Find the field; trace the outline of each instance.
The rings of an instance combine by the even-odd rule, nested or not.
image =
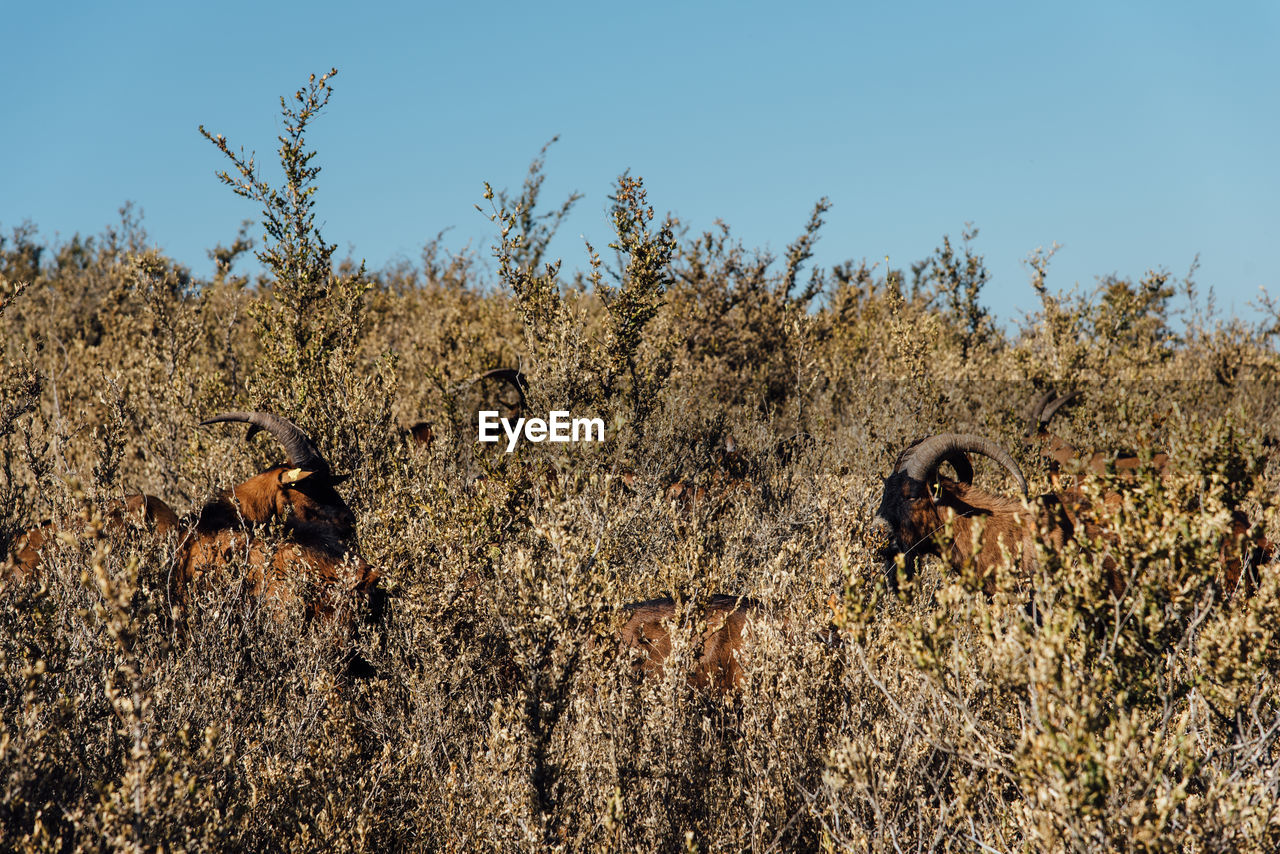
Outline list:
[[[1280,311],[1265,302],[1248,321],[1219,315],[1195,276],[1158,271],[1066,293],[1052,284],[1051,252],[1035,252],[1027,269],[1039,310],[1005,329],[982,306],[987,273],[967,233],[904,272],[853,262],[824,270],[809,265],[826,202],[777,259],[739,244],[726,226],[704,232],[656,217],[639,177],[622,176],[614,189],[614,242],[570,272],[545,254],[567,202],[541,200],[541,158],[518,193],[491,193],[494,257],[428,244],[419,263],[372,271],[340,258],[317,232],[305,130],[328,96],[321,80],[289,104],[281,156],[286,184],[273,188],[229,153],[227,182],[259,208],[265,235],[214,249],[219,271],[207,282],[153,248],[130,209],[103,234],[50,244],[26,226],[1,241],[0,541],[6,555],[29,527],[53,518],[62,532],[30,580],[11,574],[0,588],[0,850],[1280,851],[1280,576],[1272,563],[1236,590],[1223,583],[1233,510],[1248,517],[1251,537],[1280,538],[1275,441],[1280,435]],[[274,439],[199,421],[226,410],[270,410],[303,426],[347,481],[337,488],[356,513],[360,554],[382,574],[380,614],[354,595],[358,631],[248,594],[232,571],[177,610],[166,590],[175,540],[102,525],[109,500],[142,491],[185,513],[282,458]],[[1040,546],[1037,569],[987,578],[931,557],[914,581],[893,594],[871,533],[885,478],[914,439],[947,431],[983,434],[1010,450],[1038,495],[1050,489],[1044,459],[1023,441],[1027,407],[1046,389],[1082,392],[1052,427],[1082,449],[1136,452],[1146,463],[1135,476],[1099,475],[1084,488],[1123,496],[1099,514],[1110,539]],[[521,444],[514,453],[475,442],[483,371],[517,366],[528,381],[528,411],[603,418],[604,443]],[[742,654],[745,682],[725,695],[690,684],[703,600],[715,593],[745,594],[765,604]],[[642,679],[633,653],[616,642],[625,604],[666,595],[677,598],[673,653],[663,674]],[[976,480],[994,493],[1016,494],[1001,468],[982,461]],[[404,427],[430,420],[431,442],[413,442]],[[1118,594],[1107,587],[1108,560],[1129,580]],[[237,272],[255,251],[264,273]]]

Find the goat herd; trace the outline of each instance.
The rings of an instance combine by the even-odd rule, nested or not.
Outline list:
[[[1052,491],[1031,498],[1026,479],[1010,453],[990,439],[971,434],[940,434],[915,442],[902,452],[884,486],[874,525],[889,584],[896,589],[900,574],[910,579],[921,556],[936,554],[956,569],[976,570],[991,595],[997,570],[1005,565],[1027,574],[1034,567],[1036,534],[1053,549],[1080,535],[1104,543],[1109,533],[1096,521],[1123,498],[1117,491],[1142,463],[1137,455],[1096,453],[1087,458],[1047,429],[1052,414],[1074,397],[1047,393],[1035,403],[1025,441],[1045,459]],[[266,412],[229,412],[201,423],[241,422],[274,435],[288,459],[234,486],[183,518],[163,501],[150,495],[131,495],[106,507],[104,525],[110,530],[142,525],[153,537],[172,537],[176,544],[164,588],[175,613],[191,608],[196,594],[226,581],[228,567],[245,567],[241,579],[249,593],[277,606],[303,609],[312,618],[352,620],[350,602],[377,603],[379,573],[359,555],[355,515],[335,488],[348,476],[335,474],[310,437],[290,420]],[[722,693],[737,688],[744,675],[737,656],[755,620],[765,614],[762,604],[745,597],[717,595],[701,605],[704,633],[691,681]],[[627,618],[618,635],[623,646],[635,650],[634,664],[642,674],[660,670],[672,649],[670,623],[678,608],[673,598],[624,605]],[[1255,568],[1272,560],[1275,547],[1260,535],[1249,536],[1251,526],[1243,511],[1235,510],[1220,554],[1226,595],[1256,583]],[[21,581],[38,577],[42,549],[57,536],[56,524],[48,521],[19,537],[0,575]],[[973,484],[972,453],[998,462],[1016,480],[1021,496],[991,494]],[[1081,480],[1110,470],[1118,474],[1101,493],[1082,489]],[[509,371],[486,374],[514,387],[520,397],[509,405],[524,405],[523,377]],[[1111,594],[1124,593],[1125,569],[1105,560]],[[408,431],[413,441],[430,442],[430,425],[418,424]],[[1160,475],[1167,469],[1168,456],[1159,453],[1146,462]],[[953,469],[954,479],[939,473],[944,463]],[[267,525],[278,529],[279,537],[266,533]]]

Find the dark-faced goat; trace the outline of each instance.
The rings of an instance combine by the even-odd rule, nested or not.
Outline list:
[[[478,400],[476,416],[480,410],[492,410],[514,423],[526,413],[528,381],[519,369],[507,368],[494,368],[458,385],[456,392],[460,393],[468,389],[472,390],[471,400]],[[429,446],[435,441],[437,428],[434,422],[423,420],[403,428],[402,433],[410,444]]]
[[[895,561],[901,556],[906,577],[912,578],[921,556],[938,553],[955,568],[973,566],[989,587],[993,582],[995,568],[1010,562],[1027,571],[1031,566],[1037,515],[1024,500],[992,494],[972,485],[973,469],[967,454],[978,453],[996,461],[1012,474],[1025,499],[1027,495],[1027,482],[1016,462],[1004,449],[989,439],[971,434],[941,434],[912,444],[900,454],[891,475],[885,479],[880,507],[874,524],[883,544],[881,551],[891,584],[896,584]],[[955,480],[939,475],[939,467],[948,462],[956,472]],[[939,532],[950,530],[950,540],[940,546]]]
[[[244,563],[250,592],[275,602],[289,605],[300,590],[305,592],[302,602],[311,616],[331,616],[339,591],[368,596],[374,591],[379,575],[358,555],[354,513],[334,488],[349,476],[335,475],[310,438],[291,421],[266,412],[233,412],[216,416],[201,423],[241,422],[251,424],[249,434],[266,429],[282,444],[288,461],[269,468],[220,494],[188,519],[170,590],[178,604],[188,601],[191,592],[234,561]],[[283,536],[277,540],[262,537],[262,526],[279,524]]]
[[[977,573],[988,593],[994,592],[996,570],[1009,565],[1027,575],[1035,564],[1035,534],[1041,531],[1049,548],[1061,549],[1068,540],[1082,535],[1087,541],[1112,540],[1116,533],[1106,527],[1105,518],[1116,510],[1124,496],[1110,489],[1091,499],[1078,486],[1060,489],[1028,500],[1026,479],[1011,456],[992,440],[972,434],[942,434],[914,443],[901,453],[890,476],[886,480],[875,524],[884,544],[880,551],[891,586],[896,584],[899,559],[907,578],[913,577],[918,560],[926,554],[938,554],[956,570],[968,568]],[[1023,494],[1022,500],[994,494],[973,486],[969,452],[987,456],[1004,466],[1013,476]],[[1249,530],[1247,518],[1238,510],[1222,547],[1225,593],[1233,594],[1241,579],[1240,538]],[[1269,562],[1274,549],[1261,537],[1250,542],[1249,563]],[[1120,567],[1107,557],[1109,591],[1118,596],[1127,586]],[[954,480],[941,475],[938,469],[949,462],[957,473]]]
[[[132,495],[107,507],[107,529],[138,521],[160,536],[176,534],[176,548],[165,581],[171,604],[186,609],[197,591],[216,586],[229,566],[244,566],[247,591],[279,605],[301,604],[310,616],[331,616],[342,591],[368,596],[375,590],[379,575],[358,555],[354,513],[334,488],[347,477],[334,475],[327,461],[304,432],[287,419],[265,412],[230,412],[208,419],[204,425],[226,422],[250,423],[249,436],[261,429],[271,433],[283,445],[288,462],[273,466],[226,490],[192,514],[180,519],[163,501],[152,496]],[[29,531],[17,543],[12,560],[16,577],[28,578],[39,568],[41,548],[57,533],[51,521]],[[280,537],[266,536],[266,528],[278,525]]]

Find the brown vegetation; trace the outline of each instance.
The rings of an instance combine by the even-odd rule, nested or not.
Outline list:
[[[777,259],[739,244],[725,225],[703,233],[655,215],[638,177],[622,176],[609,200],[616,254],[548,266],[547,242],[565,208],[540,201],[542,157],[518,192],[490,191],[496,271],[432,240],[420,261],[374,271],[338,257],[317,231],[316,163],[304,137],[330,90],[320,77],[286,102],[278,188],[219,136],[230,187],[261,207],[262,240],[243,232],[211,252],[218,268],[206,279],[152,248],[133,212],[101,235],[49,242],[20,227],[0,243],[0,548],[7,555],[35,523],[59,523],[34,579],[0,585],[0,850],[442,850],[1263,851],[1280,849],[1280,572],[1259,571],[1252,595],[1231,598],[1223,545],[1277,538],[1280,472],[1267,438],[1280,433],[1279,323],[1216,317],[1193,283],[1158,272],[1063,295],[1046,286],[1047,256],[1031,257],[1033,312],[1005,331],[981,307],[986,275],[973,233],[906,272],[854,263],[809,270],[826,200]],[[1073,537],[1027,522],[1003,544],[1024,561],[915,560],[914,596],[890,594],[873,529],[886,474],[913,437],[950,432],[985,436],[1012,453],[1032,495],[1052,494],[1047,460],[1022,444],[1022,404],[1044,388],[1088,390],[1053,432],[1075,448],[1164,450],[1169,464],[1082,475]],[[564,410],[606,421],[600,445],[523,444],[512,454],[476,449],[471,379],[495,365],[520,365],[530,413]],[[214,533],[216,579],[193,587],[181,622],[165,605],[179,540],[110,521],[126,493],[153,495]],[[280,466],[277,444],[192,426],[193,414],[268,409],[305,428],[327,467]],[[982,454],[950,456],[949,503],[1011,493]],[[347,621],[303,618],[315,609],[369,616],[366,561],[388,594],[378,631],[352,632]],[[310,549],[357,555],[333,578],[297,569]],[[955,517],[945,537],[969,536],[968,555],[990,553],[993,533]],[[679,508],[663,492],[680,482],[715,498]],[[716,493],[729,463],[744,462],[747,487]],[[431,420],[431,444],[405,442],[399,425]],[[206,504],[251,471],[266,484]],[[336,501],[305,491],[349,472]],[[352,659],[368,662],[371,678],[351,679]],[[242,273],[245,252],[257,254],[261,272]],[[319,512],[288,500],[311,493]]]

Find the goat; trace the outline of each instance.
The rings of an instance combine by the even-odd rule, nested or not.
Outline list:
[[[738,691],[746,675],[740,659],[743,649],[752,639],[759,619],[772,619],[785,628],[789,622],[786,617],[776,614],[760,601],[744,596],[716,594],[693,608],[702,631],[700,652],[687,681],[695,688],[722,695]],[[677,613],[677,602],[670,596],[624,605],[622,610],[630,615],[618,633],[621,644],[636,654],[632,665],[641,678],[661,673],[672,650],[671,624]],[[829,624],[826,629],[812,635],[816,640],[829,647],[839,646],[839,628]]]
[[[250,423],[249,437],[261,429],[270,432],[283,445],[289,462],[271,467],[230,488],[193,513],[180,519],[166,503],[150,495],[132,495],[107,507],[107,529],[121,530],[127,522],[143,521],[160,536],[177,533],[177,547],[166,579],[170,601],[181,609],[188,607],[195,589],[209,586],[220,571],[239,558],[248,568],[245,580],[251,593],[281,605],[298,592],[293,586],[300,582],[305,589],[301,600],[309,616],[329,617],[335,613],[335,589],[342,589],[372,600],[377,608],[376,590],[379,574],[358,555],[354,513],[334,488],[348,478],[331,473],[330,466],[307,435],[289,420],[264,412],[228,412],[207,420],[201,426],[225,422]],[[53,538],[57,526],[50,521],[29,531],[18,541],[12,561],[18,579],[30,578],[40,564],[40,549]],[[278,543],[264,539],[255,528],[279,522],[285,536]]]
[[[277,438],[286,451],[288,463],[275,465],[224,492],[201,509],[195,519],[195,531],[201,533],[250,524],[264,524],[280,518],[290,531],[305,531],[325,538],[345,541],[354,540],[355,515],[333,487],[348,479],[350,475],[333,475],[328,463],[308,436],[288,420],[269,413],[255,412],[230,412],[202,421],[201,426],[227,422],[243,422],[251,425],[247,438],[264,429]]]
[[[186,532],[170,581],[170,593],[179,605],[188,602],[193,586],[203,584],[239,555],[247,563],[250,593],[278,602],[288,602],[291,583],[302,582],[313,588],[303,600],[309,616],[330,616],[334,613],[333,590],[342,589],[368,598],[374,593],[380,575],[358,555],[354,513],[334,488],[349,476],[335,475],[310,438],[289,420],[263,412],[230,412],[201,422],[202,426],[226,422],[250,423],[249,435],[264,429],[277,438],[286,451],[288,462],[271,467],[220,494],[185,521]],[[263,540],[253,528],[279,521],[286,537],[276,545]]]
[[[1053,491],[1073,499],[1079,496],[1078,481],[1069,481],[1064,475],[1103,475],[1113,472],[1123,481],[1132,481],[1140,468],[1146,466],[1162,478],[1169,472],[1170,460],[1168,453],[1154,452],[1147,458],[1126,449],[1112,453],[1096,451],[1086,458],[1073,446],[1049,430],[1049,423],[1056,412],[1080,397],[1079,390],[1060,396],[1051,388],[1038,398],[1029,410],[1029,423],[1024,435],[1024,444],[1037,450],[1045,461]],[[1256,568],[1270,560],[1275,551],[1274,545],[1259,531],[1250,536],[1252,526],[1243,510],[1232,508],[1231,530],[1221,548],[1219,559],[1224,571],[1225,590],[1229,596],[1244,582],[1247,593],[1257,585]],[[1114,503],[1119,500],[1118,492],[1108,491],[1104,500]]]
[[[526,395],[528,387],[527,379],[518,369],[506,368],[496,368],[485,372],[461,384],[458,390],[480,386],[483,400],[479,408],[494,408],[504,417],[513,422],[522,417],[527,407]],[[430,445],[434,441],[436,429],[434,422],[422,420],[402,429],[402,433],[409,444]],[[504,386],[509,387],[505,393],[500,390]],[[499,384],[494,388],[493,383]]]
[[[745,597],[715,595],[700,608],[700,617],[705,623],[700,654],[689,680],[697,687],[724,693],[737,689],[745,675],[737,658],[745,638],[749,636],[749,621],[763,609],[759,602]],[[638,673],[645,675],[661,672],[672,649],[670,622],[677,610],[674,598],[664,597],[623,606],[630,616],[619,633],[622,644],[642,654],[635,664]]]
[[[379,574],[357,554],[336,551],[327,543],[292,539],[272,542],[243,529],[223,529],[193,538],[183,553],[183,562],[171,577],[170,592],[173,600],[181,605],[189,603],[196,589],[212,586],[226,567],[239,559],[247,566],[245,581],[248,593],[277,606],[286,606],[300,601],[308,618],[332,618],[338,613],[339,603],[335,591],[342,590],[368,600],[375,598]]]
[[[139,526],[162,537],[179,530],[181,523],[175,512],[162,500],[154,496],[142,494],[130,494],[121,499],[111,501],[105,508],[104,527],[107,531],[121,533],[133,526]],[[41,563],[41,549],[56,537],[58,526],[54,521],[50,520],[28,530],[16,540],[9,558],[11,577],[20,582],[33,579]]]
[[[1025,445],[1037,451],[1044,461],[1054,491],[1064,487],[1064,474],[1083,474],[1104,475],[1110,470],[1131,477],[1144,463],[1143,457],[1134,451],[1122,450],[1112,453],[1097,451],[1086,457],[1074,446],[1049,430],[1049,424],[1056,412],[1078,400],[1082,392],[1076,390],[1060,396],[1051,389],[1041,395],[1031,407],[1027,426],[1023,437]],[[1158,473],[1168,469],[1169,457],[1165,452],[1155,452],[1147,463]]]
[[[1012,474],[1025,498],[1027,494],[1027,481],[1011,456],[992,440],[970,434],[941,434],[912,444],[900,454],[891,475],[884,480],[884,490],[874,525],[883,543],[880,550],[891,587],[896,587],[895,561],[901,555],[906,579],[913,578],[918,560],[926,554],[940,554],[957,569],[974,563],[989,592],[994,592],[994,569],[1011,557],[1024,569],[1031,569],[1036,515],[1022,500],[995,495],[972,485],[973,470],[966,453],[978,453],[997,461]],[[950,525],[954,535],[942,555],[936,533]],[[957,480],[939,476],[938,469],[946,461],[956,470]]]
[[[717,510],[726,506],[734,492],[751,490],[752,462],[738,446],[732,435],[725,435],[722,441],[714,433],[699,437],[699,447],[707,447],[703,443],[709,444],[714,466],[688,478],[666,481],[659,491],[665,503],[684,511],[711,506]],[[641,476],[632,470],[623,471],[620,479],[623,486],[632,493],[643,494],[645,485]],[[695,456],[703,456],[695,451]]]
[[[912,444],[901,453],[890,476],[885,479],[882,499],[874,525],[883,542],[878,554],[883,560],[891,589],[897,586],[896,562],[902,558],[904,575],[910,580],[920,556],[938,553],[955,569],[974,568],[988,595],[994,594],[995,571],[1010,562],[1026,575],[1034,566],[1034,539],[1037,531],[1043,532],[1050,547],[1058,549],[1074,537],[1112,539],[1115,535],[1093,521],[1088,499],[1079,487],[1042,494],[1034,502],[1028,501],[1027,482],[1012,457],[992,440],[970,434],[941,434]],[[992,494],[972,485],[972,469],[966,455],[972,451],[998,461],[1014,476],[1023,494],[1022,500]],[[1238,544],[1250,528],[1242,511],[1234,511],[1231,535],[1224,543],[1222,552],[1227,596],[1236,590],[1244,567],[1228,548],[1233,542]],[[1114,560],[1104,560],[1111,594],[1121,595],[1127,584]],[[1247,560],[1256,565],[1270,560],[1275,548],[1260,536]],[[1102,516],[1109,514],[1124,498],[1116,491],[1106,491],[1101,498]],[[940,464],[950,461],[957,470],[957,481],[939,475]],[[936,534],[949,527],[953,536],[942,546]]]
[[[502,416],[514,421],[523,415],[527,407],[527,395],[528,381],[519,369],[505,368],[496,368],[485,372],[478,377],[470,381],[469,385],[483,384],[490,380],[494,380],[509,387],[510,391],[505,394],[495,392],[491,400],[499,405],[499,411]]]

